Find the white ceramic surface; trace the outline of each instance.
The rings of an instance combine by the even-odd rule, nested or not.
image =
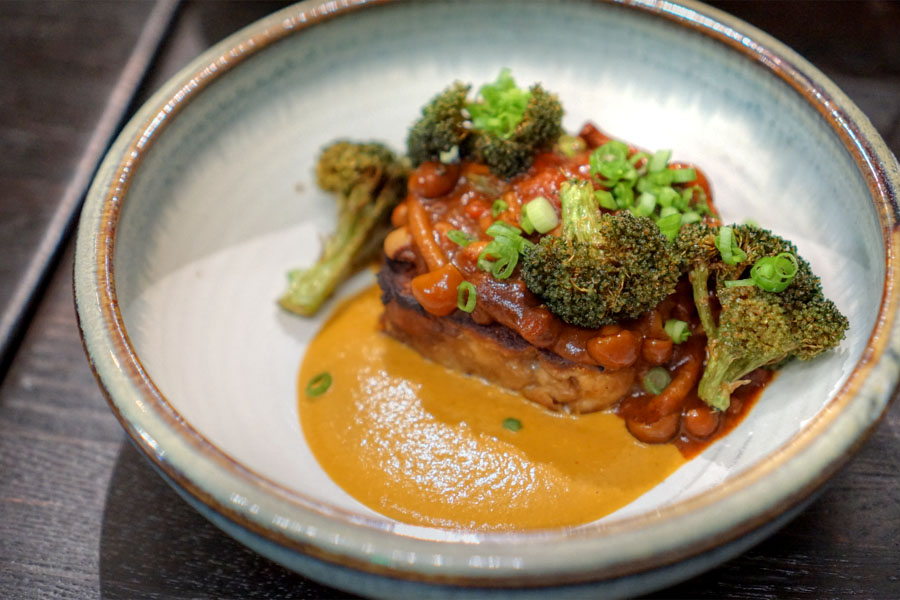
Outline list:
[[[896,355],[883,344],[896,325],[891,291],[897,267],[891,254],[898,166],[863,115],[815,69],[766,35],[703,6],[642,3],[637,7],[590,3],[431,2],[375,5],[331,14],[311,3],[287,9],[219,44],[186,68],[149,101],[116,141],[90,193],[80,225],[76,264],[76,299],[86,348],[113,407],[141,448],[182,492],[228,532],[284,564],[348,589],[379,594],[455,593],[452,587],[422,587],[402,580],[443,578],[468,585],[601,581],[593,591],[630,593],[681,578],[737,552],[761,534],[757,528],[797,504],[833,472],[881,414],[897,379]],[[696,162],[706,171],[726,222],[751,218],[794,240],[852,326],[841,349],[808,364],[790,364],[738,428],[632,504],[593,525],[528,534],[476,534],[400,525],[365,508],[337,487],[319,468],[302,437],[296,407],[296,373],[306,345],[322,322],[285,315],[275,305],[289,268],[313,261],[333,215],[329,198],[315,188],[312,169],[319,147],[337,137],[384,140],[399,150],[420,106],[455,78],[478,83],[491,79],[506,65],[521,83],[539,81],[562,98],[570,131],[590,119],[612,134],[646,148],[673,148],[675,159]],[[342,296],[372,281],[365,273],[341,290]],[[733,544],[704,558],[702,554],[724,541]],[[336,562],[362,569],[358,574],[332,565]],[[679,567],[661,567],[693,556]],[[398,576],[389,580],[365,571]]]

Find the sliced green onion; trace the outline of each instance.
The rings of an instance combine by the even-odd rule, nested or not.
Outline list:
[[[660,171],[648,173],[643,179],[645,181],[651,186],[662,187],[672,185],[674,178],[674,171],[666,169]]]
[[[665,368],[661,367],[654,367],[648,371],[642,380],[643,387],[649,394],[658,395],[662,393],[671,381],[671,376]]]
[[[770,292],[780,292],[787,288],[793,280],[799,269],[798,261],[792,253],[783,252],[774,257],[764,257],[758,260],[751,269],[750,276],[759,288]]]
[[[681,196],[676,190],[669,186],[661,188],[657,195],[657,199],[661,207],[674,207],[683,210],[678,207],[676,203],[680,200]]]
[[[636,206],[635,206],[632,211],[635,215],[647,217],[653,214],[656,206],[656,197],[649,193],[644,193],[639,196]]]
[[[480,254],[477,260],[477,266],[484,271],[489,272],[497,279],[506,279],[511,275],[518,261],[519,252],[512,241],[508,238],[498,238],[486,245]]]
[[[491,224],[486,231],[487,235],[496,238],[501,237],[506,238],[513,237],[517,237],[521,235],[521,230],[507,222],[498,220]]]
[[[530,235],[535,231],[534,227],[531,221],[526,213],[523,210],[520,215],[520,219],[519,223],[525,233]]]
[[[721,255],[723,262],[729,265],[735,265],[747,259],[746,253],[737,245],[732,227],[724,226],[720,228],[718,235],[715,237],[715,244]]]
[[[648,165],[648,169],[650,173],[654,173],[662,171],[665,169],[671,154],[671,150],[658,150],[650,159]]]
[[[495,221],[486,231],[487,234],[492,236],[497,244],[504,246],[511,246],[516,252],[523,253],[525,249],[534,246],[533,242],[527,239],[522,236],[522,231],[514,226],[502,221]]]
[[[667,334],[672,340],[674,343],[679,344],[687,340],[691,334],[689,328],[688,323],[684,321],[676,319],[670,319],[665,322],[664,328]]]
[[[724,285],[729,288],[736,287],[740,287],[755,286],[756,284],[753,279],[748,278],[746,279],[725,281]]]
[[[587,146],[585,140],[580,137],[569,135],[571,134],[563,134],[558,138],[557,145],[558,148],[561,153],[570,158],[585,150]]]
[[[306,387],[305,393],[310,397],[316,397],[322,395],[328,390],[332,383],[332,376],[327,372],[322,372],[311,378]]]
[[[650,158],[650,155],[643,151],[634,153],[628,160],[634,167],[641,161]]]
[[[497,279],[506,279],[511,276],[518,261],[518,253],[513,254],[504,254],[494,262],[491,271],[492,275]]]
[[[508,209],[508,203],[501,199],[496,199],[493,203],[491,207],[491,214],[494,219],[500,214]]]
[[[593,195],[601,208],[612,210],[616,210],[619,208],[615,199],[611,192],[604,190],[596,190]]]
[[[465,247],[475,240],[463,231],[453,229],[455,230],[449,230],[446,234],[446,236],[449,240],[462,247]]]
[[[672,183],[687,183],[696,180],[697,177],[695,168],[683,168],[679,169],[674,169],[669,171],[672,173]]]
[[[602,162],[606,162],[619,159],[624,159],[627,157],[628,149],[627,145],[617,140],[610,140],[605,143],[593,151],[592,157],[596,157],[595,161]]]
[[[638,178],[638,174],[632,163],[627,160],[628,147],[620,141],[610,140],[592,152],[589,158],[590,172],[593,176],[599,175],[609,186],[623,179],[632,182]]]
[[[515,432],[521,430],[523,426],[520,420],[515,418],[505,418],[501,425],[506,429]]]
[[[559,224],[559,219],[556,210],[550,202],[544,196],[538,196],[524,205],[523,210],[534,227],[537,232],[544,234],[554,229]]]
[[[457,288],[457,305],[459,309],[470,314],[473,311],[476,305],[477,294],[475,286],[471,283],[467,281],[462,281]]]
[[[681,215],[680,211],[676,208],[672,206],[662,207],[659,213],[659,217],[660,219],[668,217],[672,215],[679,215],[679,223],[681,220]]]
[[[681,215],[681,225],[692,223],[700,222],[702,219],[701,215],[697,212],[692,210],[686,212]]]
[[[616,202],[619,209],[628,209],[634,205],[634,191],[632,187],[624,182],[618,182],[612,189],[613,196],[616,198]]]
[[[620,160],[602,163],[597,170],[607,185],[616,183],[622,180],[632,182],[638,178],[637,170],[625,159],[618,159]]]
[[[660,218],[656,222],[660,230],[666,237],[670,241],[674,240],[681,228],[681,216],[677,212]]]
[[[791,253],[784,252],[774,256],[762,257],[751,267],[750,278],[725,282],[726,287],[750,286],[754,285],[765,291],[778,293],[787,288],[793,280],[799,269],[799,265],[795,256]]]

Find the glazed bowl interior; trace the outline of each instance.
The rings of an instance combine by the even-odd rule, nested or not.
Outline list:
[[[236,66],[187,104],[145,155],[124,203],[115,246],[116,291],[122,316],[135,351],[164,398],[198,432],[236,462],[290,490],[374,518],[380,518],[333,484],[309,452],[298,423],[296,374],[305,349],[333,303],[315,320],[280,313],[275,303],[290,268],[312,263],[334,216],[330,199],[316,188],[312,170],[320,147],[336,138],[377,139],[402,151],[406,129],[431,96],[454,80],[484,83],[508,66],[520,82],[539,81],[559,94],[566,109],[565,126],[573,132],[590,119],[614,136],[646,148],[673,148],[675,159],[694,162],[706,171],[725,222],[753,219],[794,241],[823,279],[824,290],[850,319],[851,331],[841,348],[811,363],[791,363],[765,392],[761,401],[735,431],[610,519],[647,512],[705,491],[776,452],[822,411],[849,375],[864,350],[877,315],[884,282],[884,243],[867,184],[837,135],[805,99],[764,68],[698,34],[654,18],[611,7],[604,10],[576,3],[548,12],[536,4],[526,5],[502,27],[490,16],[495,7],[473,5],[463,12],[444,4],[360,11],[285,39]],[[373,280],[363,273],[341,295]],[[451,19],[455,27],[419,27]]]

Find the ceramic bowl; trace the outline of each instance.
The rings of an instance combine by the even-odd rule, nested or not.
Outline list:
[[[821,73],[774,38],[703,5],[648,2],[345,2],[291,6],[235,34],[203,54],[159,90],[126,126],[104,161],[87,198],[78,233],[75,279],[77,309],[86,351],[110,405],[135,443],[187,501],[232,536],[275,561],[329,585],[373,596],[532,595],[634,594],[688,577],[744,550],[790,518],[858,447],[883,412],[898,380],[897,257],[898,165],[865,116]],[[453,80],[491,81],[501,67],[510,67],[520,82],[540,81],[563,99],[570,131],[591,119],[615,136],[648,148],[674,148],[676,157],[704,167],[726,222],[753,218],[796,242],[852,325],[840,349],[807,364],[790,364],[738,428],[628,507],[589,525],[533,532],[479,533],[403,525],[366,509],[330,481],[310,454],[298,422],[295,378],[305,347],[323,320],[306,320],[280,313],[275,303],[288,269],[313,261],[333,218],[330,201],[315,186],[311,171],[320,146],[337,137],[382,140],[399,149],[422,104]],[[372,280],[365,273],[343,289],[343,294]]]

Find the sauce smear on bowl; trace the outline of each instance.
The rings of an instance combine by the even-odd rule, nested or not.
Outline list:
[[[372,287],[344,303],[310,344],[299,373],[299,412],[305,438],[320,465],[339,486],[365,506],[398,521],[419,525],[501,531],[555,527],[588,523],[621,508],[652,488],[686,461],[675,445],[645,445],[632,438],[620,417],[606,411],[577,416],[549,412],[515,394],[423,359],[416,352],[379,331],[378,320],[383,308],[378,287]],[[305,392],[308,382],[324,371],[331,375],[331,384],[324,393],[310,398]]]

